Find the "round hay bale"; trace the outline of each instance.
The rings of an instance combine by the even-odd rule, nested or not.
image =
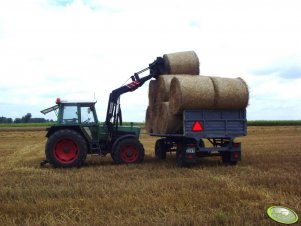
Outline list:
[[[145,120],[145,128],[147,132],[147,133],[151,133],[152,125],[153,121],[152,123],[151,111],[150,106],[148,106],[146,111]]]
[[[171,80],[175,77],[190,76],[194,76],[192,75],[187,74],[183,74],[181,75],[161,75],[157,80],[157,102],[165,102],[169,101],[170,88]]]
[[[197,54],[193,51],[187,51],[183,52],[179,52],[175,53],[165,54],[163,56],[165,63],[165,67],[168,74],[185,74],[198,75],[199,73],[199,60]]]
[[[214,103],[215,93],[213,84],[211,78],[206,76],[194,76],[190,77],[186,76],[187,77],[176,77],[172,79],[170,87],[170,111],[174,114],[182,114],[184,109],[191,109],[189,110],[198,109],[214,109]]]
[[[157,117],[158,113],[158,109],[160,105],[161,104],[158,104],[154,105],[149,105],[147,108],[145,118],[145,127],[147,132],[150,133],[158,133],[158,128],[157,121],[158,121]]]
[[[149,105],[151,106],[155,105],[158,101],[157,102],[158,94],[158,80],[151,80],[149,83],[149,93],[148,91]]]
[[[215,90],[215,108],[220,109],[241,109],[247,107],[249,99],[249,94],[248,87],[244,80],[240,78],[227,78],[215,77],[211,77]]]
[[[169,107],[169,102],[162,102],[159,106],[158,110],[158,114],[156,123],[158,127],[158,132],[161,134],[169,134],[180,133],[182,132],[183,124],[183,119],[182,115],[174,115],[170,112]]]

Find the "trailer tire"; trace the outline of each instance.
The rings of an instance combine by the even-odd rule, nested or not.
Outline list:
[[[132,138],[125,138],[117,143],[115,150],[113,150],[113,154],[112,156],[115,163],[120,164],[134,164],[143,162],[145,153],[143,145],[141,144],[139,140]]]
[[[85,140],[82,135],[77,132],[73,130],[67,129],[62,129],[53,133],[48,139],[45,149],[45,153],[47,161],[55,167],[65,168],[70,167],[80,167],[83,163],[86,158],[87,154],[87,144]]]
[[[231,162],[231,153],[229,152],[223,152],[221,153],[222,161],[224,164],[233,165],[231,166],[237,165],[238,161],[234,161],[232,160]]]
[[[167,152],[166,139],[164,138],[160,138],[162,139],[158,139],[155,144],[155,155],[157,159],[162,159],[162,160],[166,159],[166,150]]]
[[[188,167],[189,165],[185,160],[185,154],[186,144],[184,143],[178,143],[177,146],[176,154],[176,158],[177,166],[180,167]]]

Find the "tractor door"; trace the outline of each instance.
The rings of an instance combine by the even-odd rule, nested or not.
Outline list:
[[[94,106],[90,105],[91,106],[80,106],[80,122],[83,129],[83,131],[89,139],[90,141],[90,143],[98,143],[99,141],[99,131],[98,127],[99,127],[97,118]]]

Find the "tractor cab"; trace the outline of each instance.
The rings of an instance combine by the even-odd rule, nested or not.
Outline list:
[[[93,125],[98,124],[97,113],[96,115],[95,106],[96,101],[90,102],[68,102],[64,101],[64,102],[59,100],[59,101],[55,102],[58,104],[59,113],[58,111],[58,119],[57,124],[68,125],[72,124]]]
[[[78,102],[61,101],[60,98],[57,98],[55,106],[42,110],[41,113],[46,114],[52,111],[55,111],[57,118],[57,124],[60,125],[69,125],[90,124],[98,124],[97,113],[96,115],[95,107],[96,101]]]

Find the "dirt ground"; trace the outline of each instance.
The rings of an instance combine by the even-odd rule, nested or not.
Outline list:
[[[45,132],[30,129],[22,130],[17,129],[5,130],[0,130],[0,225],[279,225],[266,217],[266,209],[273,205],[283,205],[294,209],[301,217],[301,126],[248,127],[248,136],[239,139],[242,143],[242,161],[236,166],[227,166],[222,164],[220,157],[205,158],[200,160],[197,164],[189,168],[177,168],[174,153],[167,155],[166,161],[160,161],[155,159],[153,150],[155,138],[142,134],[141,139],[146,151],[146,156],[143,164],[135,165],[115,165],[110,157],[89,156],[84,166],[79,169],[55,169],[50,167],[40,168],[39,164],[44,158]]]

